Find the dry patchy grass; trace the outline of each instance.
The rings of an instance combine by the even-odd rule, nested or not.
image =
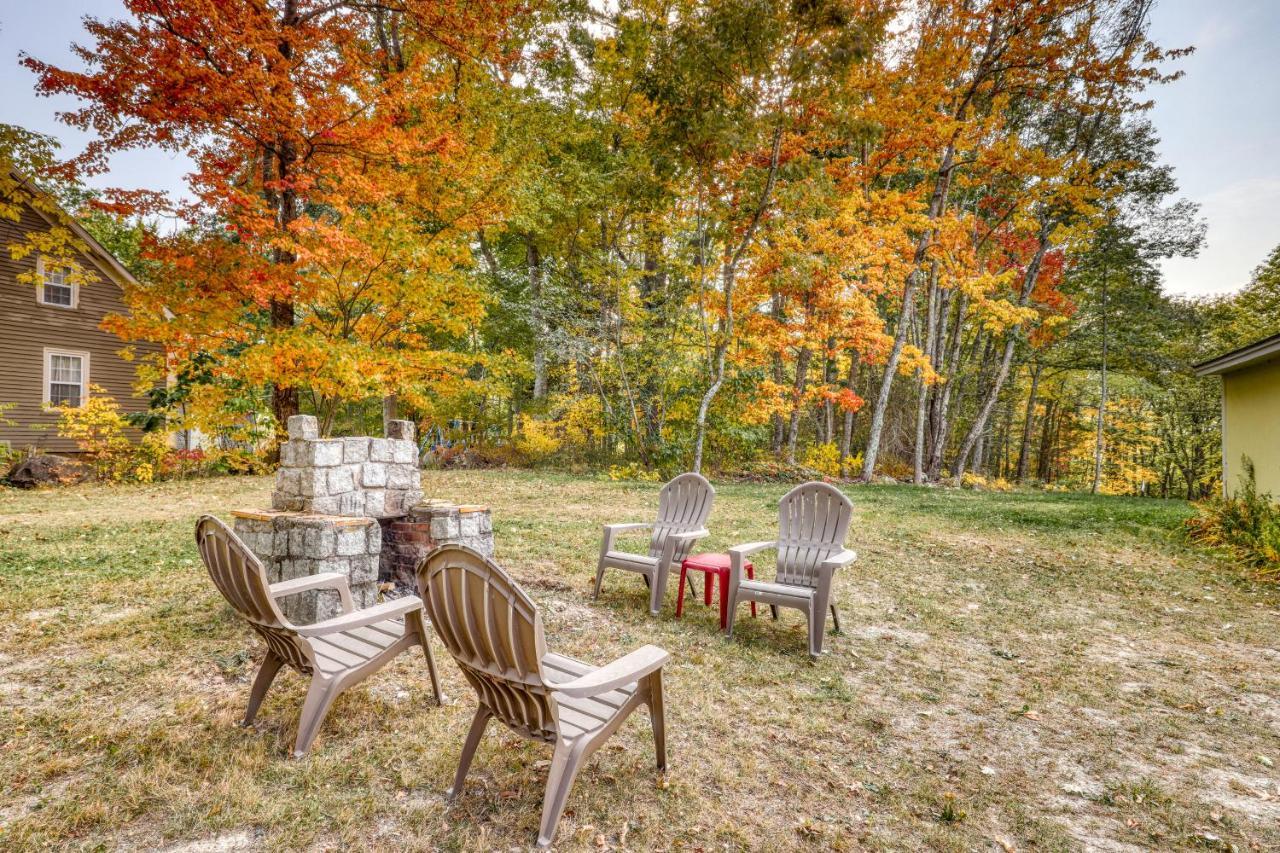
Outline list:
[[[1275,848],[1280,845],[1280,594],[1242,581],[1214,559],[1181,548],[1167,532],[1187,511],[1182,504],[1058,495],[996,495],[895,487],[853,487],[857,565],[836,579],[845,634],[828,638],[829,654],[810,664],[799,617],[741,619],[733,642],[716,633],[715,610],[693,605],[682,620],[644,616],[642,584],[633,576],[611,572],[599,603],[589,600],[600,523],[648,517],[657,487],[526,473],[427,473],[427,495],[492,504],[500,559],[542,606],[552,648],[599,663],[650,641],[674,653],[667,679],[671,771],[662,779],[654,770],[647,718],[637,714],[579,777],[557,839],[562,849],[1004,849]],[[472,850],[528,846],[535,837],[548,752],[491,727],[463,797],[450,806],[443,799],[475,701],[455,667],[441,656],[448,705],[433,706],[421,656],[409,655],[339,700],[308,760],[287,760],[305,684],[282,675],[251,730],[236,728],[261,645],[218,599],[198,562],[190,534],[197,514],[266,503],[268,479],[223,480],[125,488],[88,487],[32,494],[0,491],[0,718],[0,846],[201,850],[336,847]],[[725,485],[719,489],[710,548],[770,537],[782,486]]]

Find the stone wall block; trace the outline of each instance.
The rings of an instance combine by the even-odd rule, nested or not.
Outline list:
[[[354,475],[355,466],[343,464],[332,468],[327,469],[327,493],[333,495],[340,495],[353,491],[356,487]]]
[[[318,590],[313,600],[313,614],[310,621],[323,621],[343,614],[343,608],[339,594],[333,590]]]
[[[367,462],[361,466],[361,485],[365,488],[382,488],[388,485],[388,467],[387,463]]]
[[[369,439],[365,437],[349,437],[343,439],[343,462],[347,464],[360,463],[367,461],[369,453]]]
[[[333,557],[336,551],[336,535],[331,526],[317,525],[308,528],[305,532],[302,555],[309,559],[322,559]]]
[[[365,491],[366,514],[372,517],[384,517],[389,514],[387,511],[387,492],[382,489],[370,489]]]
[[[379,563],[377,555],[362,555],[351,559],[348,574],[353,586],[357,584],[364,584],[376,581],[378,577]]]
[[[315,497],[307,501],[310,512],[322,515],[339,515],[339,502],[338,498],[330,496]]]
[[[378,585],[376,581],[369,581],[371,582],[357,585],[352,588],[352,595],[356,608],[364,608],[371,607],[378,603]]]
[[[376,556],[381,552],[383,541],[381,524],[368,524],[366,530],[366,546],[365,553]]]
[[[343,455],[343,441],[339,439],[305,441],[303,456],[303,464],[312,467],[328,467],[342,463]]]
[[[314,573],[311,569],[312,563],[304,559],[283,558],[278,560],[280,575],[282,580],[291,580],[300,577],[305,577]]]
[[[289,467],[297,467],[302,463],[299,459],[301,442],[295,441],[285,441],[280,446],[280,464],[282,468]]]
[[[288,495],[277,493],[273,493],[272,498],[272,509],[283,511],[302,511],[304,508],[305,499],[299,496]]]
[[[286,527],[276,526],[273,532],[273,537],[270,552],[274,557],[281,558],[287,557],[289,553],[289,529]]]
[[[456,539],[458,535],[458,516],[454,514],[441,514],[433,517],[430,522],[431,537],[435,540],[439,541]]]
[[[282,467],[277,470],[275,481],[275,492],[287,495],[301,495],[301,469]]]
[[[363,528],[342,527],[337,530],[337,554],[341,556],[353,556],[365,553],[367,542],[366,534]]]
[[[328,475],[326,469],[308,468],[299,470],[299,492],[302,496],[310,498],[326,496],[330,494],[328,487]]]
[[[290,439],[315,439],[319,437],[318,419],[314,416],[308,415],[294,415],[287,419],[287,431]]]
[[[459,536],[464,539],[473,538],[479,535],[480,529],[478,514],[474,513],[469,513],[460,516],[459,523]]]
[[[386,434],[386,438],[406,441],[413,443],[416,439],[416,429],[414,423],[408,420],[392,420],[387,423]]]
[[[337,507],[333,512],[338,515],[350,517],[362,517],[366,515],[365,494],[356,492],[349,492],[336,497]]]
[[[407,490],[413,487],[417,471],[406,466],[398,464],[387,466],[387,477],[386,484],[389,489]]]
[[[393,457],[392,442],[388,439],[372,438],[369,442],[369,460],[375,462],[389,462],[393,461]]]
[[[392,461],[402,464],[416,465],[418,461],[418,450],[416,444],[411,441],[392,441]]]

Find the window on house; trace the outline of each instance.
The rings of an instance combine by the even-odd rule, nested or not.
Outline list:
[[[53,351],[46,351],[46,402],[52,405],[78,407],[82,405],[85,399],[88,376],[88,353],[77,353]]]
[[[42,257],[39,262],[39,272],[41,276],[40,302],[46,305],[69,308],[74,308],[76,303],[76,286],[66,281],[66,269],[47,264]]]

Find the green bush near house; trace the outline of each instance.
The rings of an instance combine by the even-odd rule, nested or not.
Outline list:
[[[1200,504],[1196,515],[1187,519],[1185,523],[1189,539],[1194,543],[1225,549],[1263,578],[1274,581],[1280,580],[1280,507],[1269,493],[1258,493],[1255,468],[1248,456],[1242,456],[1241,492],[1227,498],[1215,498]]]

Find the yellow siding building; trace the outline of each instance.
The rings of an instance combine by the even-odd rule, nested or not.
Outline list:
[[[1197,375],[1220,375],[1223,385],[1222,420],[1223,469],[1224,491],[1229,494],[1239,489],[1243,455],[1254,463],[1258,490],[1280,498],[1280,335],[1274,335],[1196,366]]]

